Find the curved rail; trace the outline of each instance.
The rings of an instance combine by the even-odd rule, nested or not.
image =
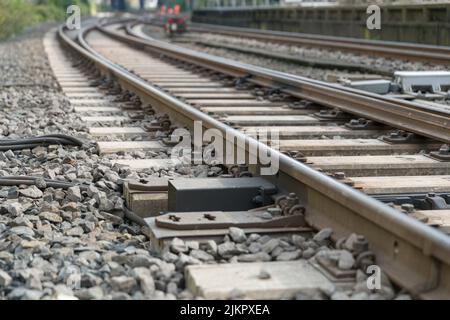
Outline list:
[[[450,114],[448,110],[438,110],[417,103],[391,98],[376,94],[308,78],[292,75],[222,58],[180,47],[157,40],[142,39],[125,35],[103,28],[100,30],[110,36],[133,45],[143,46],[176,59],[187,62],[207,67],[213,70],[237,77],[244,77],[249,81],[263,86],[277,88],[290,95],[315,102],[319,104],[333,108],[338,108],[347,112],[401,129],[409,131],[450,144]]]
[[[443,234],[411,218],[406,216],[374,199],[304,165],[220,122],[148,83],[142,79],[107,60],[98,54],[84,41],[83,36],[96,29],[95,27],[83,28],[79,38],[81,45],[69,38],[61,27],[58,35],[70,48],[78,52],[82,57],[91,61],[104,73],[117,80],[123,87],[140,95],[146,100],[156,101],[178,120],[183,121],[192,128],[192,120],[201,120],[205,128],[215,128],[223,132],[228,132],[232,139],[237,138],[245,140],[245,152],[258,149],[279,156],[280,172],[275,176],[267,177],[281,188],[297,193],[306,207],[308,221],[314,226],[321,228],[328,226],[332,226],[337,237],[354,232],[362,232],[370,242],[371,248],[377,255],[379,265],[393,280],[417,296],[424,298],[450,298],[450,238]],[[159,52],[157,44],[125,38],[127,42]],[[98,25],[97,29],[108,34],[108,32]]]
[[[397,42],[360,39],[309,34],[262,30],[247,28],[241,28],[206,24],[194,23],[189,26],[190,31],[205,33],[214,33],[237,37],[247,37],[260,40],[292,45],[297,45],[326,48],[330,48],[352,52],[389,57],[395,57],[403,59],[408,59],[416,61],[430,62],[448,65],[450,64],[450,49],[449,47]]]

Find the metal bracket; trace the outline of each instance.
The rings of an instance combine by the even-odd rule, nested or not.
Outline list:
[[[248,79],[252,78],[252,75],[251,74],[247,74],[247,75],[237,78],[234,83],[236,87],[237,86],[240,86],[244,84],[248,81]]]
[[[306,109],[319,109],[323,107],[313,102],[304,100],[299,100],[301,101],[294,101],[288,104],[288,105],[290,108],[299,110]]]
[[[386,135],[381,136],[381,140],[392,144],[409,143],[416,142],[421,139],[418,137],[413,133],[404,131],[405,130],[395,130]]]
[[[334,120],[348,120],[351,116],[343,111],[339,109],[335,108],[336,109],[323,109],[316,113],[314,113],[315,116],[321,119]]]
[[[128,117],[132,120],[144,120],[145,116],[145,114],[141,111],[135,111],[131,112],[127,112]]]
[[[342,183],[352,187],[355,187],[355,183],[354,181],[347,178],[345,173],[343,172],[336,172],[332,173],[328,172],[325,172],[325,174],[337,180]],[[357,187],[356,187],[357,189],[359,188]]]
[[[380,129],[384,126],[371,120],[366,119],[362,118],[358,118],[360,119],[352,119],[347,123],[344,125],[348,128],[354,130],[376,130]]]
[[[139,107],[142,105],[142,102],[139,96],[137,95],[132,95],[132,98],[131,96],[130,101],[126,102],[126,104],[134,106]]]
[[[197,211],[215,211],[219,210],[228,211],[239,211],[248,210],[260,207],[267,204],[272,204],[273,200],[272,196],[278,192],[278,188],[274,185],[266,180],[259,177],[237,177],[235,178],[208,178],[186,179],[175,179],[169,182],[169,211],[174,212]]]
[[[106,90],[111,88],[114,84],[114,80],[113,80],[109,78],[108,78],[104,80],[103,80],[101,84],[100,84],[98,88],[101,89]]]
[[[275,87],[273,88],[269,88],[271,89],[267,90],[266,95],[270,96],[271,95],[276,94],[280,94],[282,89],[282,87]]]
[[[334,280],[334,281],[338,282],[343,281],[353,281],[356,275],[356,270],[342,270],[338,268],[336,263],[322,256],[316,256],[314,259],[317,264],[319,268],[330,274]]]
[[[299,151],[282,151],[282,153],[296,160],[297,161],[307,164],[307,158],[304,154]]]
[[[408,211],[408,206],[410,205],[419,210],[430,210],[431,206],[424,200],[431,195],[430,194],[419,193],[415,194],[397,194],[389,195],[391,194],[379,195],[375,195],[374,198],[384,203],[401,206],[404,211]],[[446,203],[450,203],[450,194],[446,193],[437,193],[435,194],[431,193],[436,197],[440,197],[446,201]],[[403,208],[404,204],[406,206]]]
[[[358,254],[355,261],[355,265],[362,270],[366,271],[368,267],[368,266],[373,265],[375,264],[376,258],[375,254],[373,252],[369,251],[365,251]]]
[[[287,100],[289,97],[289,95],[281,91],[285,88],[283,87],[276,87],[274,88],[268,89],[265,94],[267,99],[272,102],[279,102]]]
[[[228,170],[229,174],[236,178],[239,177],[252,177],[253,175],[249,170],[248,166],[243,164],[239,165],[233,165],[228,168]]]
[[[424,213],[416,211],[414,205],[412,204],[406,203],[401,205],[400,210],[405,214],[421,222],[433,227],[439,227],[439,223],[437,225],[435,221],[430,221],[429,217],[424,214]]]
[[[434,193],[429,193],[425,198],[424,200],[425,206],[429,207],[430,210],[441,210],[450,209],[450,205],[448,204],[444,198],[445,197],[438,196]]]
[[[440,161],[444,161],[446,162],[450,161],[450,146],[446,144],[443,144],[438,151],[433,151],[429,153],[429,157]]]
[[[299,199],[295,193],[290,193],[287,195],[283,195],[278,197],[275,201],[275,203],[279,209],[281,214],[285,216],[288,216],[298,214],[304,214],[305,210],[305,208],[299,204]]]
[[[354,279],[356,275],[356,269],[359,268],[365,272],[368,266],[375,264],[375,254],[369,250],[369,244],[366,238],[361,235],[352,235],[339,239],[336,243],[336,249],[343,250],[349,250],[355,258],[355,263],[352,269],[346,270],[339,269],[338,264],[338,260],[325,255],[317,255],[313,258],[319,267],[320,267],[337,279],[341,281]],[[356,237],[351,242],[351,247],[347,247],[346,242],[349,237]]]
[[[130,100],[133,94],[126,90],[121,94],[119,95],[112,101],[117,102],[126,102]]]
[[[252,199],[252,202],[256,205],[257,205],[261,207],[269,205],[273,203],[273,198],[272,200],[271,196],[277,193],[277,190],[272,188],[267,188],[261,187],[259,190],[259,194]]]
[[[348,239],[348,237],[344,237],[337,240],[336,243],[336,248],[339,249],[343,249],[350,250],[354,255],[358,255],[369,250],[369,243],[367,239],[362,235],[353,235],[355,239],[352,239],[351,246],[350,248],[346,246],[346,242]]]
[[[233,212],[215,211],[184,212],[170,213],[160,216],[155,219],[155,223],[157,227],[179,230],[193,230],[216,229],[222,229],[231,227],[248,228],[277,228],[300,227],[307,226],[303,214],[298,214],[287,216],[273,216],[269,214],[263,209],[258,211],[237,211]]]
[[[113,88],[108,89],[107,94],[110,95],[119,95],[122,91],[122,90],[121,86],[117,83],[116,83],[111,87]]]
[[[152,121],[150,125],[145,125],[146,130],[151,132],[158,131],[170,131],[173,129],[172,124],[168,116],[166,115],[163,116],[156,120]]]
[[[179,138],[178,140],[174,140],[172,139],[176,137],[170,136],[172,137],[165,137],[160,140],[165,144],[163,145],[170,146],[176,146],[182,139],[182,137],[177,137]]]
[[[128,186],[129,189],[139,191],[168,191],[168,183],[169,179],[159,178],[150,179],[152,178],[148,179],[130,180],[127,180]]]
[[[427,91],[432,93],[436,92],[447,91],[445,90],[450,84],[450,72],[446,71],[396,71],[394,74],[394,82],[401,86],[403,91],[409,93],[423,91]]]
[[[100,76],[98,78],[90,82],[89,81],[89,86],[92,87],[98,87],[106,80]]]

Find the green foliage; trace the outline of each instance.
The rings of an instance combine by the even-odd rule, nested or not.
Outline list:
[[[0,39],[3,39],[19,33],[25,28],[41,22],[50,21],[62,21],[65,17],[67,7],[72,4],[76,4],[80,6],[83,14],[89,13],[89,0],[36,0],[32,1],[28,0],[0,0]]]
[[[22,29],[25,25],[24,20],[21,16],[23,15],[23,11],[24,7],[22,1],[16,0],[0,0],[0,38],[2,38],[15,33]]]

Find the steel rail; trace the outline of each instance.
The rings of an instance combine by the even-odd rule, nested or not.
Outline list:
[[[325,68],[350,71],[357,71],[365,73],[372,73],[391,77],[394,75],[390,70],[377,68],[370,66],[348,62],[344,62],[330,59],[318,59],[303,57],[297,57],[293,55],[273,52],[261,49],[230,45],[219,43],[212,43],[200,40],[195,40],[194,43],[204,46],[234,51],[246,54],[261,56],[261,57],[283,61],[317,68]],[[132,28],[137,24],[148,24],[145,22],[136,21],[128,25]],[[144,37],[151,38],[144,34],[141,38]],[[135,32],[127,32],[131,34]]]
[[[256,84],[268,87],[277,88],[293,96],[309,100],[331,108],[338,108],[347,112],[401,129],[412,132],[450,144],[450,113],[446,110],[437,111],[432,108],[412,102],[391,98],[376,94],[325,82],[292,75],[218,57],[184,48],[154,39],[143,39],[126,35],[99,27],[100,31],[112,37],[136,46],[143,47],[176,59],[198,65],[236,77],[247,77],[247,80]]]
[[[190,31],[205,33],[214,33],[236,37],[247,37],[260,40],[292,45],[304,45],[313,47],[330,48],[352,52],[388,57],[389,58],[394,57],[418,61],[439,63],[446,65],[450,65],[450,48],[442,46],[424,45],[420,44],[385,41],[370,40],[353,38],[338,37],[289,32],[232,27],[207,24],[194,23],[189,26]]]
[[[416,108],[430,111],[436,113],[445,115],[450,116],[450,112],[444,109],[438,110],[437,108],[426,105],[422,105],[418,103],[410,102],[406,102],[405,100],[387,97],[381,95],[375,94],[368,92],[341,86],[337,84],[329,83],[304,77],[288,74],[272,70],[265,69],[266,70],[280,75],[284,77],[289,77],[322,85],[327,86],[341,90],[351,92],[355,92],[359,94],[380,99],[391,102]],[[129,34],[139,38],[143,38],[149,40],[156,40],[152,38],[141,34],[138,34],[131,28],[142,22],[137,20],[128,23],[125,29],[127,32]],[[264,69],[262,68],[246,64],[238,63],[241,65],[245,65],[255,69]],[[238,64],[236,62],[226,59],[229,62]],[[214,56],[209,55],[210,59],[214,59]],[[191,50],[188,51],[197,52]]]
[[[445,115],[450,117],[450,111],[443,109],[439,109],[435,107],[427,105],[422,105],[422,104],[384,96],[382,95],[376,94],[347,87],[342,86],[337,84],[329,83],[304,77],[289,74],[272,70],[265,69],[266,71],[270,71],[280,75],[283,77],[289,77],[309,82],[318,84],[323,85],[345,91],[353,92],[370,97],[373,97],[390,102],[394,102],[398,104],[423,110],[427,110],[434,113],[439,114]],[[143,22],[137,21],[133,21],[128,23],[125,29],[127,32],[129,34],[139,38],[143,38],[149,40],[156,40],[152,38],[147,36],[143,37],[143,34],[138,34],[131,28],[136,25]],[[262,69],[258,67],[254,66],[250,66],[252,68]],[[233,62],[233,61],[225,59],[229,62]],[[210,58],[214,58],[211,55]]]
[[[434,113],[441,114],[445,116],[450,117],[450,111],[447,109],[438,108],[438,107],[430,105],[422,105],[418,103],[413,102],[409,102],[406,106],[414,106],[420,109],[429,111]],[[155,40],[152,38],[145,34],[134,29],[135,25],[136,26],[143,23],[140,21],[135,21],[128,23],[125,29],[127,33],[138,38],[150,40]],[[321,84],[333,87],[337,87],[341,90],[346,90],[347,88],[342,86],[321,82]],[[315,80],[307,78],[289,74],[288,76],[307,81],[311,81],[314,82]],[[404,100],[400,99],[391,98],[387,98],[387,101],[394,101],[399,104],[403,104]],[[364,91],[359,91],[359,93],[364,95],[373,96],[372,94]],[[378,95],[377,94],[377,98],[385,99],[386,97]],[[287,74],[283,74],[284,76]]]
[[[230,134],[231,139],[243,139],[247,154],[253,150],[259,150],[279,156],[280,171],[276,175],[267,177],[281,188],[297,193],[306,207],[308,222],[316,228],[333,227],[335,238],[354,232],[364,234],[370,243],[371,249],[377,256],[377,264],[397,283],[419,298],[435,298],[439,299],[450,298],[450,238],[442,233],[413,219],[378,201],[300,163],[224,124],[153,86],[146,81],[116,65],[95,52],[83,39],[85,34],[95,29],[91,27],[82,29],[79,37],[81,46],[64,34],[64,26],[59,29],[59,36],[68,46],[93,63],[105,74],[116,79],[123,87],[136,93],[145,101],[151,101],[163,108],[178,120],[183,120],[191,128],[193,120],[201,120],[205,128],[214,128]]]
[[[312,34],[272,30],[268,30],[240,27],[233,27],[224,25],[220,25],[199,23],[191,23],[190,26],[205,29],[232,31],[240,31],[258,34],[265,34],[281,36],[285,36],[293,38],[299,37],[303,38],[319,40],[326,40],[340,42],[344,43],[361,44],[385,46],[393,48],[411,49],[421,51],[450,54],[450,48],[445,46],[422,44],[407,42],[401,42],[377,40],[362,39],[349,37],[327,36],[329,35]]]

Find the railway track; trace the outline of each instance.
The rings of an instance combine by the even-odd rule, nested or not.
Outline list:
[[[277,43],[310,47],[333,49],[344,51],[385,57],[390,58],[397,58],[406,60],[417,61],[447,65],[450,63],[449,55],[450,51],[449,47],[407,43],[402,43],[390,41],[381,41],[339,37],[287,32],[222,26],[206,24],[192,23],[189,30],[202,33],[215,33],[224,35],[242,37]]]
[[[196,35],[194,30],[194,35],[189,32],[179,38],[174,39],[176,43],[182,45],[186,44],[205,49],[209,48],[223,50],[227,52],[242,54],[265,59],[270,59],[271,61],[282,62],[290,65],[303,66],[319,69],[330,70],[340,70],[346,73],[359,73],[382,76],[393,76],[392,70],[384,69],[365,63],[348,62],[336,59],[328,58],[318,58],[311,54],[308,56],[301,56],[294,53],[281,53],[276,50],[264,48],[248,46],[244,46],[233,43],[227,43],[226,41],[205,39],[202,38],[203,33],[199,33],[200,36]],[[155,34],[162,33],[162,25],[156,23],[143,21],[142,28],[142,32],[150,34],[153,38]],[[217,38],[217,34],[212,33],[212,35]]]
[[[148,38],[133,31],[133,25],[117,22],[109,22],[84,28],[76,40],[62,28],[59,32],[60,39],[84,59],[86,70],[98,70],[107,80],[102,83],[114,93],[127,92],[135,94],[136,106],[152,105],[152,112],[167,114],[173,123],[179,123],[193,129],[196,119],[206,129],[213,128],[246,141],[240,148],[245,151],[247,159],[254,149],[276,154],[279,159],[279,170],[276,175],[264,177],[282,190],[296,193],[304,210],[303,214],[310,227],[319,228],[333,227],[335,240],[354,232],[364,234],[377,258],[377,263],[399,285],[419,298],[449,298],[448,279],[450,275],[450,240],[447,235],[450,211],[446,209],[446,198],[450,189],[449,174],[449,162],[442,161],[448,153],[445,144],[450,141],[448,115],[445,110],[435,110],[419,104],[380,96],[225,60],[194,52]],[[122,133],[124,137],[135,134],[148,137],[148,128],[131,126],[110,127],[109,121],[128,121],[130,116],[117,115],[126,111],[117,108],[92,106],[79,112],[99,112],[107,114],[92,120],[102,124],[103,128],[90,128],[100,136]],[[140,150],[158,150],[168,148],[159,140],[149,138],[141,141],[98,142],[100,153]],[[279,152],[269,147],[266,141],[258,141],[250,137],[261,129],[276,129],[280,134]],[[74,94],[96,95],[96,89],[68,89]],[[85,78],[64,83],[72,87],[86,86]],[[156,166],[150,161],[129,161],[127,165]],[[250,169],[257,175],[262,166],[256,165]],[[391,132],[395,129],[403,129],[409,132]]]

